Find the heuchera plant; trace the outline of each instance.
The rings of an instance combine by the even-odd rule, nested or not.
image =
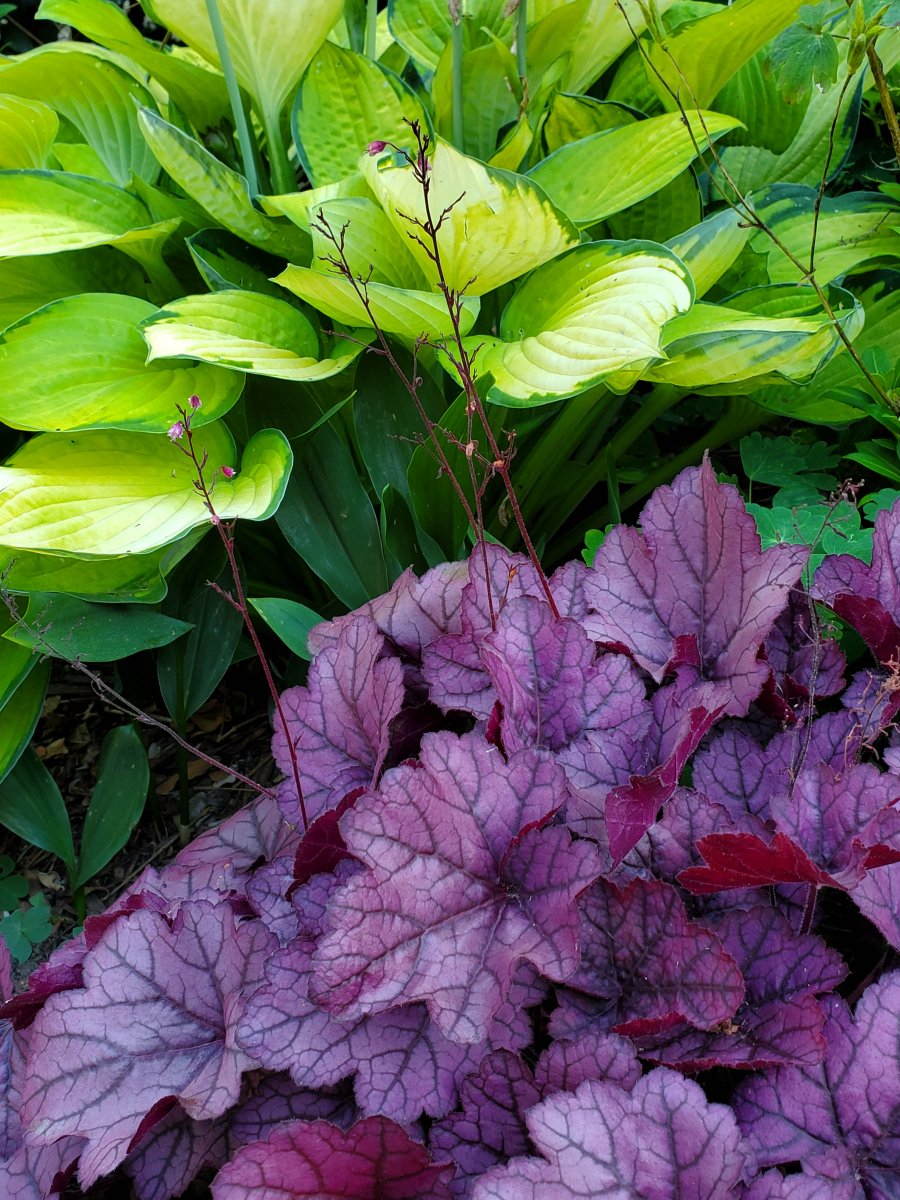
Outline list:
[[[816,578],[818,604],[802,587],[806,548],[779,545],[764,551],[735,488],[718,484],[708,460],[653,495],[637,529],[615,529],[590,567],[571,562],[550,579],[556,618],[532,562],[497,545],[419,577],[407,571],[387,594],[312,631],[309,682],[283,695],[288,728],[275,734],[274,755],[287,774],[277,800],[266,795],[184,849],[168,868],[151,870],[34,974],[25,993],[12,997],[8,964],[1,964],[0,1192],[16,1200],[48,1198],[76,1172],[81,1189],[123,1171],[139,1200],[177,1198],[199,1173],[215,1171],[213,1200],[449,1200],[556,1200],[592,1196],[654,1200],[896,1200],[900,1191],[900,755],[889,739],[898,693],[895,562],[900,558],[900,505],[878,517],[872,567],[827,558]],[[879,661],[850,678],[825,621],[828,605],[857,626]],[[294,745],[310,825],[304,830],[287,737]]]

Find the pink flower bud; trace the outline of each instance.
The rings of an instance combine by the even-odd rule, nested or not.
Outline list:
[[[387,145],[386,141],[378,140],[374,140],[368,144],[367,149],[368,156],[374,156],[384,151]]]
[[[224,465],[219,468],[221,473],[227,480],[235,477],[236,473],[235,469],[228,465]]]
[[[176,421],[167,432],[167,436],[173,443],[181,439],[185,433],[185,425],[180,421]]]
[[[200,408],[202,403],[199,397],[195,394],[190,396],[189,401],[189,405],[192,410],[196,410]]]

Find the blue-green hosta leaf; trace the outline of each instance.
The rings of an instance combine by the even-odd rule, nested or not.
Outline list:
[[[308,257],[308,243],[303,234],[294,227],[277,223],[255,209],[248,194],[246,180],[217,159],[197,140],[168,122],[151,110],[144,108],[139,111],[139,122],[147,142],[161,165],[175,182],[217,222],[254,245],[284,257]]]
[[[55,299],[87,292],[111,290],[130,295],[143,295],[147,283],[135,262],[109,248],[100,246],[87,250],[30,257],[26,256],[0,260],[0,330]]]
[[[900,258],[900,233],[892,226],[900,226],[900,205],[877,193],[854,192],[823,200],[817,226],[815,259],[816,279],[821,285],[858,271],[879,260]],[[757,202],[757,210],[787,248],[807,268],[809,263],[814,221],[815,192],[810,188],[788,185],[777,185]],[[751,249],[766,256],[768,276],[772,283],[793,282],[800,280],[803,274],[765,234],[758,230],[751,239]]]
[[[689,309],[694,296],[690,276],[683,264],[667,248],[651,242],[597,242],[584,244],[534,272],[518,290],[503,312],[499,339],[469,338],[470,348],[485,343],[475,360],[479,374],[491,373],[493,380],[487,399],[503,405],[524,406],[572,397],[602,381],[625,390],[648,364],[661,358],[660,331],[673,318]]]
[[[709,394],[728,394],[751,391],[772,377],[776,383],[781,379],[802,380],[814,374],[842,344],[827,314],[821,309],[811,288],[771,285],[736,295],[727,305],[699,303],[689,313],[672,321],[665,331],[663,344],[668,360],[652,367],[644,374],[647,379],[681,387],[702,388]],[[830,301],[847,336],[853,339],[863,325],[863,309],[850,293],[832,287]]]
[[[284,266],[284,260],[267,254],[225,230],[215,228],[201,230],[186,239],[186,245],[204,281],[212,292],[236,288],[282,298],[278,287],[270,280]]]
[[[165,241],[176,227],[170,222],[154,223],[145,205],[127,192],[108,183],[59,171],[19,170],[0,172],[0,258],[49,254],[103,245],[115,245],[133,257],[140,258],[143,247]]]
[[[313,186],[337,182],[356,171],[360,156],[374,139],[406,145],[412,136],[405,120],[418,120],[427,132],[431,123],[418,98],[402,80],[384,67],[368,58],[325,41],[310,64],[297,95],[292,117],[293,131],[299,158]]]
[[[731,208],[725,208],[669,240],[665,243],[684,263],[690,271],[694,282],[696,297],[701,297],[732,265],[747,243],[750,233],[750,227],[741,221],[740,215]]]
[[[438,293],[397,288],[371,281],[367,286],[367,299],[374,320],[383,332],[414,340],[422,335],[434,338],[452,337],[454,331],[444,298]],[[352,283],[338,274],[291,265],[275,279],[294,294],[340,323],[353,327],[372,326],[372,320]],[[462,302],[460,324],[463,334],[470,330],[478,315],[480,302],[476,296],[465,296]]]
[[[292,303],[266,295],[233,289],[177,299],[145,318],[141,325],[141,331],[150,349],[149,359],[192,358],[240,371],[288,380],[309,381],[327,378],[343,371],[363,350],[359,340],[337,339],[327,355],[320,358],[319,339],[311,323]]]
[[[436,70],[444,49],[451,37],[451,17],[446,0],[388,0],[388,17],[391,34],[415,61],[430,70]],[[507,12],[507,0],[467,0],[464,9],[463,31],[465,49],[470,50],[489,41],[491,33],[508,42],[514,20]]]
[[[371,199],[354,197],[326,200],[313,210],[311,230],[313,247],[313,263],[322,270],[320,264],[335,256],[335,247],[324,232],[329,229],[338,237],[343,230],[343,246],[349,267],[356,276],[392,287],[427,291],[427,282],[409,248],[410,240],[401,236],[380,206]]]
[[[558,149],[529,172],[529,177],[539,183],[554,203],[578,225],[589,225],[625,209],[658,191],[678,176],[708,144],[738,126],[737,119],[723,114],[705,112],[691,115],[690,130],[679,113],[666,114],[628,125],[595,133]]]
[[[0,546],[88,558],[116,557],[149,553],[208,523],[210,516],[194,486],[196,471],[191,462],[166,437],[132,432],[96,430],[79,433],[42,435],[29,440],[0,471]],[[194,438],[199,454],[208,453],[207,483],[215,479],[214,503],[220,518],[264,520],[278,508],[290,473],[293,455],[285,436],[276,430],[264,430],[254,436],[244,450],[240,469],[231,480],[216,473],[221,465],[236,467],[236,452],[230,435],[220,421],[198,430]]]
[[[0,338],[0,369],[7,383],[0,394],[0,418],[15,428],[54,431],[99,428],[135,429],[147,432],[164,433],[172,424],[177,409],[192,394],[201,395],[204,404],[197,414],[197,425],[222,417],[237,401],[243,385],[234,375],[215,367],[166,362],[147,363],[146,347],[137,325],[156,312],[155,306],[136,297],[107,293],[88,293],[54,301],[4,331]]]
[[[710,6],[711,15],[689,23],[669,37],[665,48],[651,43],[648,50],[653,67],[686,107],[710,105],[724,85],[759,49],[776,36],[793,21],[804,0],[737,0],[728,7]],[[671,110],[677,106],[665,85],[652,78],[664,106]]]
[[[450,288],[465,289],[472,295],[482,295],[557,256],[579,241],[575,226],[535,182],[526,177],[488,167],[464,155],[442,140],[437,141],[431,161],[430,209],[435,220],[446,213],[437,236],[446,280]],[[395,165],[390,154],[379,159],[365,157],[362,170],[369,184],[399,234],[406,239],[411,229],[408,217],[425,222],[426,214],[422,191],[409,164]],[[428,280],[435,286],[439,276],[424,247],[410,239],[410,249]]]
[[[57,134],[59,123],[54,110],[41,102],[13,95],[0,95],[0,170],[46,168],[49,153]]]
[[[164,87],[170,97],[199,131],[220,123],[223,117],[230,116],[230,108],[224,79],[219,73],[188,61],[177,54],[160,49],[145,39],[118,6],[105,0],[42,0],[39,11],[41,18],[72,26],[93,42],[123,56],[144,70]]]
[[[77,42],[56,42],[0,63],[0,91],[41,101],[53,108],[82,134],[82,139],[96,151],[115,183],[126,187],[133,173],[153,183],[159,172],[158,165],[139,132],[135,102],[146,106],[153,103],[149,92],[124,70],[102,59]]]
[[[240,83],[252,97],[260,115],[267,127],[275,125],[283,108],[313,57],[340,16],[343,8],[342,0],[219,0],[219,9],[226,33],[232,65]],[[145,0],[144,7],[156,22],[168,29],[209,62],[219,67],[219,58],[205,0]]]

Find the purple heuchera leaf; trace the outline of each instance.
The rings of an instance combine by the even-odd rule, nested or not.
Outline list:
[[[721,914],[712,926],[726,950],[738,964],[746,983],[746,999],[732,1017],[710,1033],[681,1027],[660,1035],[636,1039],[641,1057],[665,1065],[693,1071],[719,1066],[762,1068],[787,1063],[820,1063],[825,1052],[824,1013],[814,996],[836,989],[847,973],[841,958],[815,936],[794,936],[786,918],[772,908],[757,907],[745,912],[735,910]]]
[[[352,613],[316,626],[309,632],[308,647],[315,656],[327,648],[336,645],[341,631],[359,616],[367,617],[374,622],[380,632],[409,656],[419,659],[423,650],[443,635],[460,632],[462,592],[469,579],[468,562],[442,563],[424,574],[420,580],[410,568],[401,574],[387,593],[374,599]]]
[[[666,883],[635,880],[622,889],[600,880],[581,899],[582,964],[568,982],[570,987],[607,1001],[603,1021],[606,1028],[616,1027],[618,1032],[648,1032],[681,1019],[706,1030],[731,1017],[744,998],[744,983],[740,970],[713,933],[688,920],[678,891]]]
[[[892,1200],[896,1197],[900,1158],[900,972],[892,972],[865,990],[853,1016],[844,1002],[833,996],[824,1002],[827,1008],[825,1061],[820,1066],[779,1068],[741,1084],[734,1098],[737,1119],[763,1167],[801,1160],[806,1168],[826,1176],[862,1179],[865,1195],[873,1200]]]
[[[847,1177],[833,1179],[814,1173],[783,1175],[775,1169],[764,1173],[751,1182],[742,1200],[865,1200],[861,1193],[858,1180]]]
[[[871,566],[850,555],[827,556],[816,571],[813,586],[814,595],[857,629],[879,662],[886,664],[900,656],[900,629],[896,620],[900,607],[900,502],[876,515]]]
[[[805,548],[783,545],[762,551],[756,526],[734,487],[718,484],[707,457],[701,467],[684,470],[669,487],[658,488],[641,513],[642,533],[621,526],[613,530],[598,549],[591,578],[584,587],[592,611],[584,622],[589,634],[600,642],[624,646],[657,681],[681,662],[699,666],[704,678],[728,683],[734,695],[728,711],[743,716],[765,682],[769,670],[758,653],[799,578],[809,552]]]
[[[860,912],[875,925],[894,949],[900,951],[900,863],[893,863],[870,872],[853,890],[852,897]]]
[[[790,593],[786,607],[774,624],[765,643],[766,658],[772,669],[776,692],[783,700],[789,713],[792,705],[807,698],[811,689],[817,697],[836,695],[843,689],[846,659],[837,642],[831,638],[823,638],[818,630],[813,631],[809,597],[803,588],[796,588]]]
[[[644,1076],[629,1093],[611,1083],[587,1081],[573,1093],[557,1093],[529,1111],[526,1121],[533,1142],[544,1158],[521,1158],[487,1172],[474,1186],[473,1200],[580,1200],[587,1197],[608,1197],[612,1200],[670,1200],[674,1197],[696,1197],[705,1200],[733,1200],[751,1164],[730,1108],[708,1103],[699,1085],[661,1067]]]
[[[403,672],[399,659],[382,657],[385,641],[370,617],[354,617],[340,629],[337,642],[317,655],[309,671],[308,686],[288,689],[281,697],[288,724],[287,737],[276,719],[273,753],[279,767],[292,783],[292,763],[288,747],[288,736],[295,747],[307,817],[312,820],[327,808],[335,806],[349,791],[374,784],[389,749],[389,725],[402,706],[404,695]]]
[[[587,843],[574,843],[564,827],[539,827],[565,799],[564,772],[545,755],[525,750],[506,762],[498,751],[476,735],[429,734],[423,741],[420,767],[403,766],[387,773],[379,791],[361,798],[340,824],[349,850],[368,866],[334,897],[330,911],[330,928],[316,950],[312,998],[344,1019],[385,1010],[410,1001],[423,999],[440,1030],[454,1042],[482,1041],[508,990],[516,964],[523,958],[556,981],[568,976],[578,963],[576,898],[600,872],[598,853]]]
[[[293,1123],[275,1128],[266,1140],[242,1147],[217,1176],[212,1185],[213,1200],[336,1200],[450,1200],[449,1181],[453,1173],[452,1165],[431,1162],[427,1150],[398,1125],[382,1117],[370,1117],[344,1131],[323,1121]]]
[[[630,1091],[641,1077],[641,1068],[631,1042],[618,1035],[591,1029],[572,1039],[557,1039],[541,1055],[535,1067],[534,1078],[543,1098],[557,1091],[573,1091],[586,1080],[605,1080]]]
[[[79,1165],[82,1184],[87,1186],[122,1161],[145,1118],[161,1101],[174,1096],[194,1119],[209,1120],[219,1116],[238,1100],[241,1074],[251,1063],[234,1045],[234,1028],[241,1014],[241,989],[262,976],[262,963],[275,947],[274,937],[258,922],[237,923],[229,905],[200,902],[182,909],[172,926],[160,915],[145,910],[133,913],[114,924],[84,960],[84,990],[60,993],[48,1000],[33,1026],[28,1072],[23,1091],[22,1118],[31,1141],[46,1145],[69,1133],[88,1140]]]
[[[206,1121],[192,1121],[177,1104],[149,1132],[125,1161],[124,1172],[131,1180],[137,1200],[177,1200],[204,1167],[219,1168],[228,1158],[229,1117],[225,1116]]]
[[[351,1091],[345,1087],[310,1089],[297,1087],[286,1074],[263,1076],[230,1116],[229,1129],[231,1141],[238,1146],[262,1140],[279,1124],[299,1120],[309,1121],[324,1120],[345,1129],[352,1125],[358,1115]]]
[[[455,1197],[468,1198],[478,1177],[490,1168],[511,1158],[529,1152],[529,1137],[525,1122],[525,1113],[542,1099],[531,1072],[518,1056],[502,1050],[486,1057],[478,1071],[465,1081],[461,1089],[461,1110],[433,1126],[429,1139],[432,1152],[443,1159],[452,1159],[458,1168],[451,1189]]]

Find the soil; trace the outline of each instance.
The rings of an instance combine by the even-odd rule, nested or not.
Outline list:
[[[151,787],[142,820],[126,845],[86,887],[88,916],[101,912],[149,865],[162,866],[176,855],[182,844],[237,810],[254,796],[250,788],[198,758],[189,758],[187,768],[190,785],[190,823],[185,831],[179,827],[178,746],[161,729],[139,724],[151,767]],[[94,785],[102,741],[108,732],[130,718],[100,696],[89,678],[61,662],[54,670],[44,710],[32,743],[65,797],[77,848],[81,828]],[[251,660],[232,667],[225,681],[188,725],[187,742],[266,787],[278,777],[270,750],[271,726],[268,714],[268,693],[257,662]],[[15,965],[16,988],[22,988],[30,972],[75,931],[76,917],[64,870],[55,855],[27,845],[0,827],[0,854],[9,855],[28,882],[31,897],[42,891],[50,906],[54,934],[36,947],[29,961]],[[168,716],[152,694],[150,674],[146,675],[148,696],[129,694],[129,699],[155,718],[168,723]],[[111,668],[98,671],[112,687],[117,683]]]

